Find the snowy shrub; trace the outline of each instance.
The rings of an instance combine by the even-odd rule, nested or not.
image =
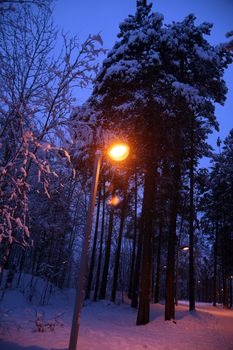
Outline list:
[[[45,320],[44,317],[44,313],[37,313],[36,311],[35,327],[35,331],[38,332],[43,332],[50,331],[50,332],[54,331],[56,327],[63,327],[64,325],[63,321],[58,318],[60,318],[62,314],[59,314],[52,318],[48,320]]]

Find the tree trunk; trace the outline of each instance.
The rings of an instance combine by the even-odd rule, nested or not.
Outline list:
[[[186,205],[186,201],[185,199],[183,206],[183,210],[182,210],[180,226],[179,231],[179,235],[177,243],[176,255],[175,272],[175,305],[178,306],[179,285],[179,264],[180,248],[180,243],[182,239],[183,227],[185,212]]]
[[[230,303],[229,307],[232,308],[233,304],[232,291],[232,276],[230,276],[229,282],[230,286],[229,284],[230,299]]]
[[[143,202],[144,208],[142,221],[143,233],[142,265],[140,282],[139,305],[137,319],[137,325],[143,325],[149,323],[150,313],[150,306],[151,284],[151,278],[152,256],[152,245],[153,223],[153,209],[154,205],[155,185],[155,168],[152,164],[148,164],[145,175],[144,192],[144,198]]]
[[[223,285],[223,304],[224,308],[228,308],[229,307],[228,300],[227,284],[227,277],[225,271],[223,271],[223,277],[222,275]]]
[[[127,204],[127,188],[124,192],[124,195],[121,212],[121,216],[119,232],[117,247],[115,258],[114,271],[113,277],[113,281],[111,297],[111,301],[115,302],[116,296],[116,292],[118,276],[119,267],[120,259],[121,246],[123,231],[124,224],[125,220]],[[127,183],[128,185],[128,180]]]
[[[213,306],[216,306],[217,300],[217,261],[218,239],[218,221],[217,219],[216,226],[215,240],[214,247],[214,268],[213,285]]]
[[[133,279],[132,294],[131,307],[136,308],[138,307],[138,295],[139,283],[139,279],[141,263],[142,248],[143,234],[142,219],[143,221],[143,213],[142,215],[140,225],[139,235],[137,245],[137,253],[135,266]],[[142,210],[143,212],[143,207]]]
[[[103,182],[103,191],[102,210],[102,216],[101,231],[100,242],[99,253],[97,269],[96,276],[96,281],[94,295],[94,299],[92,300],[96,301],[97,299],[98,292],[99,288],[99,283],[101,266],[102,258],[103,240],[104,233],[105,219],[105,203],[106,199],[105,186],[105,182]]]
[[[95,260],[96,248],[98,232],[99,222],[100,207],[101,197],[101,183],[99,186],[99,193],[98,200],[96,217],[96,221],[94,237],[92,252],[90,266],[89,272],[88,281],[87,287],[86,294],[85,298],[88,299],[90,298],[90,295],[92,283],[93,275]]]
[[[137,191],[138,193],[137,186],[137,174],[135,169],[135,180],[134,199],[134,227],[133,244],[133,248],[131,262],[130,274],[129,287],[128,294],[128,298],[132,299],[132,294],[133,280],[135,263],[136,253],[137,232]]]
[[[228,299],[227,280],[227,262],[228,258],[227,254],[228,248],[228,241],[227,236],[226,221],[225,214],[223,211],[223,230],[222,234],[223,234],[222,261],[222,274],[223,292],[223,306],[226,308],[228,308],[229,304],[228,303]]]
[[[17,281],[16,286],[16,288],[19,288],[20,283],[23,269],[24,264],[25,260],[25,252],[23,251],[22,250],[18,265],[19,267],[19,272]]]
[[[110,211],[109,221],[108,232],[106,247],[105,252],[105,258],[103,270],[102,278],[99,296],[99,299],[105,299],[106,295],[107,282],[109,266],[110,258],[111,244],[113,228],[114,208],[115,207],[111,206]],[[115,192],[115,190],[113,190],[112,193],[112,197],[114,196]]]
[[[163,225],[161,220],[160,218],[159,226],[159,230],[158,245],[157,258],[156,275],[156,280],[154,298],[154,303],[158,303],[160,299],[160,282],[161,264],[161,247],[162,235],[162,231]]]
[[[194,151],[193,147],[194,147],[193,143],[194,143],[193,127],[191,125],[191,147],[190,168],[190,203],[189,210],[190,208],[189,217],[189,310],[191,311],[195,310],[195,281],[194,260]]]
[[[180,172],[179,166],[176,162],[174,172],[174,179],[173,192],[171,200],[170,219],[168,239],[168,247],[167,262],[166,285],[166,292],[165,315],[165,320],[170,320],[175,318],[175,305],[174,301],[175,297],[174,283],[175,279],[175,257],[176,235],[176,228],[177,216],[178,206],[179,194]]]

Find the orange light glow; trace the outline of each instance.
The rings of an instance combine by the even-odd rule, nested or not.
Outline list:
[[[127,158],[129,154],[129,146],[125,144],[121,143],[123,144],[116,144],[111,147],[108,153],[109,157],[115,161],[121,161]]]
[[[111,198],[108,202],[109,205],[113,206],[117,206],[120,202],[121,201],[119,197],[117,196],[115,196]]]

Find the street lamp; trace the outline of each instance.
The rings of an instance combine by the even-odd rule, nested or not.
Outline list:
[[[129,146],[125,144],[121,143],[122,144],[115,144],[109,149],[108,154],[111,159],[115,161],[121,161],[127,158],[129,154]]]
[[[89,201],[88,212],[86,220],[83,242],[79,276],[78,277],[78,282],[73,316],[69,344],[69,350],[76,350],[79,330],[80,324],[80,318],[81,312],[84,296],[86,284],[88,267],[88,255],[92,226],[95,204],[97,190],[102,156],[102,152],[98,149],[95,154],[95,158],[91,191]],[[129,154],[129,146],[125,144],[121,143],[122,144],[114,144],[108,152],[109,157],[113,160],[118,162],[126,159]]]
[[[188,251],[189,250],[189,246],[184,246],[179,249],[183,251]]]

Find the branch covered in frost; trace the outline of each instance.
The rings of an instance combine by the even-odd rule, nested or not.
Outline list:
[[[67,166],[71,166],[70,151],[70,142],[67,130],[67,122],[75,103],[74,94],[77,95],[78,89],[91,84],[98,70],[97,58],[104,52],[100,35],[90,35],[82,44],[74,37],[59,33],[53,23],[51,16],[50,0],[43,3],[49,6],[42,6],[43,2],[39,0],[32,3],[38,6],[31,6],[28,1],[19,1],[12,11],[1,11],[0,38],[1,43],[0,54],[0,167],[0,239],[8,252],[8,243],[17,242],[25,246],[29,243],[30,226],[29,203],[33,192],[44,193],[50,199],[51,181],[63,181],[59,177],[59,171],[54,168],[55,164],[59,169],[59,163]],[[56,56],[54,51],[59,35],[62,35],[63,43],[60,54]]]

